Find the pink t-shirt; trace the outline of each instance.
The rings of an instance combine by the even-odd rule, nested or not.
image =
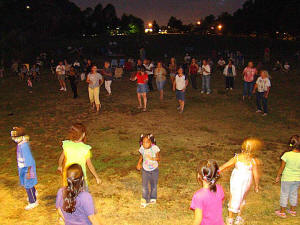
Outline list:
[[[222,186],[221,186],[217,184],[217,191],[212,193],[209,189],[203,188],[197,191],[193,196],[190,208],[191,210],[200,209],[202,210],[202,220],[201,225],[224,225],[224,223],[222,215],[222,207],[224,196],[224,192]]]
[[[256,68],[254,68],[246,67],[243,72],[244,76],[244,81],[249,82],[253,82],[254,78],[254,77],[257,72]]]

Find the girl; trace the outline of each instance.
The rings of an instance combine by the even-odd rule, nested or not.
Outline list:
[[[104,68],[99,72],[104,76],[105,84],[105,88],[108,94],[107,95],[107,96],[111,96],[112,95],[111,86],[113,79],[113,75],[112,71],[110,67],[110,63],[107,61],[105,61],[104,66]]]
[[[223,73],[225,77],[226,89],[227,90],[233,90],[234,84],[234,78],[236,75],[236,71],[235,67],[232,62],[232,60],[229,60],[228,66],[227,64],[225,67]]]
[[[280,168],[279,168],[276,179],[276,184],[281,180],[280,206],[280,210],[276,210],[275,213],[278,216],[282,218],[286,218],[286,211],[292,216],[296,216],[296,209],[298,197],[298,192],[300,185],[300,137],[297,135],[295,135],[290,138],[290,142],[289,144],[292,150],[283,154]],[[288,211],[286,208],[288,204],[288,198],[290,202],[290,208]]]
[[[163,101],[163,97],[164,93],[163,89],[166,81],[166,73],[167,73],[165,69],[162,66],[162,62],[158,62],[157,64],[157,68],[154,71],[154,75],[156,79],[156,82],[157,88],[160,93],[160,100]]]
[[[183,113],[185,102],[185,91],[188,84],[188,82],[187,78],[183,73],[183,68],[179,68],[178,70],[178,74],[176,75],[175,80],[173,84],[173,91],[176,91],[176,99],[177,99],[179,103],[179,107],[176,109],[179,110],[179,113]]]
[[[71,164],[79,164],[82,168],[86,185],[88,185],[88,182],[86,172],[86,164],[95,178],[96,178],[97,184],[100,184],[101,182],[91,161],[91,151],[90,153],[91,146],[85,144],[86,138],[86,129],[84,125],[80,123],[75,123],[77,124],[72,125],[69,131],[68,140],[63,141],[63,151],[59,159],[58,165],[58,169],[63,175],[63,185],[65,186],[67,185],[66,170]],[[62,165],[64,161],[64,166]]]
[[[248,138],[243,141],[242,146],[241,154],[237,154],[230,160],[220,167],[220,172],[221,172],[230,167],[236,166],[235,167],[232,172],[230,180],[230,200],[228,205],[229,215],[227,219],[227,224],[229,225],[233,224],[233,220],[234,214],[238,214],[234,224],[242,224],[243,220],[241,216],[241,212],[242,208],[245,204],[245,199],[246,195],[249,190],[252,183],[252,178],[254,178],[255,188],[255,192],[258,192],[259,188],[258,184],[259,184],[258,166],[257,159],[254,158],[254,153],[260,149],[262,145],[260,141],[256,139],[252,138]]]
[[[173,85],[175,78],[175,77],[177,70],[176,60],[173,56],[170,60],[169,68],[170,76],[171,84]]]
[[[99,98],[100,87],[103,83],[103,77],[97,71],[97,67],[92,65],[91,72],[88,74],[86,82],[89,84],[88,89],[89,97],[91,105],[93,109],[96,107],[96,111],[99,112],[101,106]]]
[[[244,69],[243,74],[244,85],[243,96],[243,101],[248,95],[248,99],[252,98],[251,97],[253,86],[253,84],[254,78],[257,73],[256,67],[255,69],[253,64],[254,63],[250,61],[248,64],[248,66]]]
[[[268,114],[267,101],[271,85],[268,72],[266,70],[262,70],[260,74],[260,76],[257,80],[253,90],[253,95],[256,91],[257,88],[256,98],[257,102],[257,113],[261,113],[262,112],[261,101],[263,105],[263,116],[265,116]]]
[[[82,169],[80,165],[76,164],[71,164],[67,169],[67,186],[59,189],[56,199],[56,207],[60,216],[66,224],[71,225],[75,224],[90,225],[101,225],[97,218],[93,201],[92,197],[89,192],[84,191],[84,177]]]
[[[35,161],[32,155],[29,143],[29,136],[25,134],[25,129],[23,128],[18,127],[14,127],[11,133],[12,140],[17,144],[17,161],[20,184],[22,186],[26,189],[27,194],[29,203],[25,208],[25,210],[30,210],[38,206],[38,202],[36,197],[37,193],[35,187],[37,183],[36,166]]]
[[[145,68],[141,66],[140,71],[139,71],[134,75],[131,78],[132,82],[133,81],[137,80],[137,94],[138,102],[139,104],[138,109],[143,109],[144,113],[146,111],[147,107],[147,101],[148,83],[147,85],[148,79],[148,75],[145,71]],[[144,107],[142,107],[142,97],[144,102]]]
[[[157,199],[157,187],[159,171],[158,168],[158,164],[160,160],[160,150],[156,143],[154,136],[151,133],[146,135],[141,135],[139,143],[140,143],[140,150],[139,148],[140,157],[138,163],[136,167],[139,172],[142,168],[142,191],[141,208],[145,208],[149,204],[155,204]],[[150,185],[150,193],[149,190],[149,183]]]
[[[197,75],[199,67],[197,63],[196,64],[196,60],[197,59],[193,58],[191,63],[189,67],[189,73],[191,77],[192,87],[195,89],[197,89]]]
[[[193,210],[195,215],[193,225],[225,225],[222,217],[222,206],[224,199],[224,192],[222,186],[217,184],[216,183],[219,178],[218,167],[216,161],[212,160],[202,160],[199,164],[197,170],[197,181],[202,184],[202,188],[195,193],[192,200],[191,204],[190,209]]]

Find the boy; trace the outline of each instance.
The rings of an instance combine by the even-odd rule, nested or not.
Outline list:
[[[176,91],[176,99],[177,99],[179,103],[179,107],[177,108],[179,111],[179,113],[183,113],[185,101],[185,91],[188,84],[188,82],[187,78],[183,73],[183,69],[181,68],[179,68],[178,73],[175,77],[175,81],[173,84],[173,91]]]
[[[260,77],[258,78],[254,87],[253,94],[256,92],[256,88],[257,90],[256,96],[257,98],[257,113],[261,113],[262,112],[261,101],[263,104],[263,116],[267,116],[268,112],[267,104],[267,100],[269,93],[271,85],[269,78],[269,75],[267,71],[264,70],[260,72]]]
[[[204,61],[203,59],[202,72],[202,89],[201,93],[204,94],[202,93],[206,92],[208,96],[209,95],[211,91],[210,86],[211,71],[211,67],[210,66],[205,59]]]
[[[56,71],[57,77],[59,81],[60,85],[61,86],[60,91],[67,91],[66,88],[65,80],[66,76],[65,78],[66,73],[65,66],[64,66],[62,61],[60,61],[58,66],[56,67]]]
[[[35,161],[31,153],[29,142],[29,136],[25,134],[25,132],[24,128],[14,127],[11,133],[12,140],[17,144],[17,160],[19,177],[20,181],[20,185],[24,187],[26,190],[28,197],[29,204],[25,207],[25,210],[30,210],[38,206],[38,202],[36,196],[36,191],[35,186],[37,183],[36,168]]]

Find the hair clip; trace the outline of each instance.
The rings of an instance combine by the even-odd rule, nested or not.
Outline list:
[[[293,147],[293,144],[291,143],[288,145],[291,147]]]

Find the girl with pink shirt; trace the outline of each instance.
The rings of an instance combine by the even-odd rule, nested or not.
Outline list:
[[[253,63],[251,60],[248,64],[248,66],[244,69],[243,74],[244,85],[243,94],[243,101],[248,95],[248,99],[252,98],[251,97],[254,83],[254,78],[257,73],[256,67],[255,69]]]
[[[197,171],[197,181],[202,184],[202,188],[195,193],[192,199],[190,209],[193,210],[195,215],[193,225],[224,225],[222,214],[222,206],[224,199],[224,192],[222,186],[217,184],[216,183],[219,177],[219,171],[218,173],[219,168],[215,160],[202,160],[199,164]]]

